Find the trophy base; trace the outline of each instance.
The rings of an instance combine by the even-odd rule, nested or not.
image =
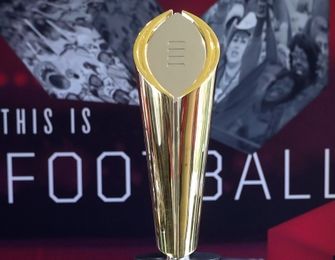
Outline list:
[[[189,256],[181,259],[173,259],[166,256],[162,254],[155,254],[140,256],[136,257],[135,260],[225,260],[218,255],[209,253],[194,253]]]

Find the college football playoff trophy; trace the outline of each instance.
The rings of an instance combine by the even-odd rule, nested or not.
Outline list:
[[[203,190],[204,176],[208,147],[208,143],[213,97],[215,74],[220,55],[219,44],[216,36],[209,26],[199,18],[187,12],[175,13],[171,9],[150,21],[140,33],[135,43],[134,50],[134,58],[140,79],[140,96],[147,154],[157,243],[160,250],[170,259],[219,259],[217,255],[205,254],[192,254],[195,250],[197,245]],[[162,259],[152,257],[146,259]]]

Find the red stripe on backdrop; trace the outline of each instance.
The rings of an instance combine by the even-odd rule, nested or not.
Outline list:
[[[34,77],[22,62],[16,55],[14,51],[10,48],[4,39],[0,36],[0,51],[1,55],[0,68],[1,73],[0,74],[0,87],[10,84],[11,87],[27,87],[27,86],[31,87],[31,83],[35,83],[36,81]]]
[[[29,82],[29,76],[27,72],[19,72],[14,75],[14,84],[18,87],[23,87],[27,86],[27,85]]]
[[[15,53],[7,44],[5,40],[1,37],[0,38],[0,48],[1,56],[0,67],[0,71],[7,72],[11,72],[20,70],[21,71],[26,69],[25,67],[20,60],[21,59],[18,59]]]
[[[213,4],[218,1],[214,0],[210,0],[204,1],[203,0],[197,1],[177,0],[158,0],[159,4],[160,3],[164,10],[172,9],[179,12],[183,10],[187,11],[199,16],[203,15],[203,13],[207,11],[209,7],[213,5]]]
[[[6,85],[8,81],[7,75],[3,72],[0,72],[0,87],[2,87]]]
[[[292,259],[299,260],[330,260],[335,254],[335,241],[334,237],[335,227],[335,203],[333,202],[291,220],[271,229],[268,234],[268,260]]]

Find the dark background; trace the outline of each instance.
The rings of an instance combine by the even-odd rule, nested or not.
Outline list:
[[[145,238],[154,236],[145,159],[141,154],[144,147],[139,108],[119,105],[83,103],[72,101],[62,101],[51,99],[38,84],[4,41],[0,39],[0,107],[12,109],[21,108],[36,108],[40,111],[49,106],[54,112],[54,132],[49,137],[43,134],[19,136],[12,132],[7,136],[0,135],[0,238],[5,239],[74,237]],[[240,201],[233,201],[247,156],[214,141],[210,141],[210,149],[218,151],[223,157],[223,169],[220,175],[223,180],[223,195],[216,202],[204,202],[201,227],[201,240],[212,241],[248,241],[265,240],[267,230],[271,227],[328,202],[323,196],[324,149],[329,148],[331,152],[331,191],[335,192],[334,160],[335,146],[335,121],[333,117],[335,95],[334,56],[335,41],[334,20],[330,19],[330,76],[329,85],[321,95],[264,146],[258,153],[272,198],[267,202],[260,187],[244,188]],[[81,157],[83,162],[83,196],[77,204],[56,204],[48,197],[48,184],[47,161],[53,152],[74,151]],[[125,151],[131,159],[131,186],[132,194],[125,203],[104,203],[97,197],[96,178],[96,158],[104,151]],[[23,160],[15,165],[14,172],[18,175],[35,175],[35,181],[14,184],[14,204],[9,205],[7,201],[6,156],[7,152],[35,152],[36,158]],[[71,135],[67,129],[69,108],[78,108],[89,107],[92,112],[92,133],[88,135],[81,134]],[[123,162],[113,161],[106,170],[105,181],[106,185],[105,194],[116,196],[124,191]],[[57,194],[70,197],[75,191],[73,165],[63,163],[56,171]],[[285,149],[291,149],[291,193],[308,193],[312,196],[311,200],[284,200],[284,153]],[[184,9],[201,16],[214,1],[183,1],[164,0],[160,1],[164,9],[172,8],[176,11]],[[216,191],[215,183],[209,181],[206,185],[205,194],[211,194]],[[208,169],[213,171],[216,162],[209,157]],[[252,164],[249,177],[257,177],[255,165]],[[330,0],[331,16],[335,11],[334,2]]]

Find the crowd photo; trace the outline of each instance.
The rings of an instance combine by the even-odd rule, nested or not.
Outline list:
[[[328,63],[329,49],[328,45],[329,5],[328,0],[220,0],[209,9],[204,18],[218,35],[221,46],[221,56],[216,79],[216,86],[212,124],[212,137],[217,141],[249,153],[256,151],[309,103],[316,98],[328,82]]]
[[[145,5],[139,0],[112,0],[108,1],[98,0],[37,0],[33,1],[17,0],[5,0],[0,2],[0,34],[33,74],[47,93],[54,98],[133,105],[138,105],[139,101],[136,83],[136,76],[132,60],[132,46],[137,35],[146,22],[160,13],[160,8],[154,0],[145,1]]]

